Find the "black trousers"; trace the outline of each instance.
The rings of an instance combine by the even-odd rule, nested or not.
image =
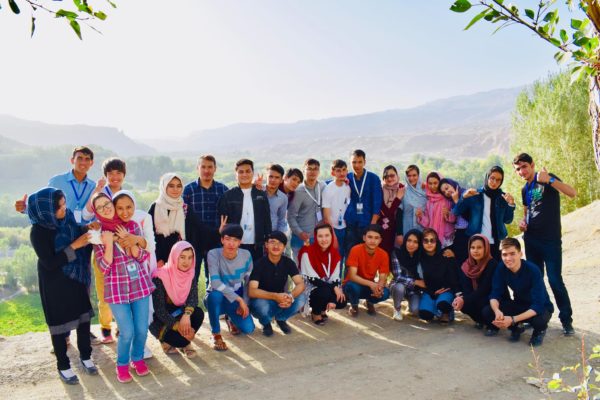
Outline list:
[[[521,304],[517,303],[512,300],[504,300],[500,302],[500,309],[505,316],[514,316],[522,313],[530,309],[530,304]],[[534,334],[547,329],[548,324],[553,312],[546,310],[542,314],[538,314],[532,318],[519,322],[529,322],[534,330]],[[482,311],[483,321],[490,329],[498,329],[491,323],[495,318],[495,313],[488,304]],[[515,328],[511,326],[511,330]]]
[[[57,361],[57,368],[60,370],[66,370],[70,368],[70,361],[67,355],[67,350],[66,335],[62,333],[63,334],[51,335],[51,339],[54,351]],[[77,327],[77,345],[80,355],[81,360],[86,360],[90,359],[92,351],[90,340],[90,322],[82,323]]]
[[[483,309],[487,306],[489,306],[489,302],[486,296],[482,299],[470,301],[465,301],[463,306],[461,310],[462,313],[467,315],[474,321],[478,323],[484,323],[483,313]]]
[[[185,338],[177,331],[170,329],[164,334],[162,341],[174,347],[178,348],[182,348],[188,346],[191,342]],[[191,325],[195,332],[197,332],[201,325],[203,321],[204,317],[204,313],[202,309],[198,307],[196,307],[190,317]]]
[[[332,286],[322,286],[321,287],[317,287],[312,290],[309,297],[309,304],[312,310],[312,314],[318,315],[322,313],[326,310],[328,303],[336,303],[336,309],[340,309],[345,308],[347,303],[346,301],[340,302],[337,301],[335,293]]]

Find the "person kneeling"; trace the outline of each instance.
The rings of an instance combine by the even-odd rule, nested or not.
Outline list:
[[[153,320],[149,328],[150,332],[159,340],[165,353],[169,354],[176,353],[178,348],[189,358],[193,358],[197,354],[191,343],[204,318],[204,311],[198,307],[198,289],[194,286],[195,264],[195,255],[192,245],[184,240],[173,245],[168,258],[167,264],[153,272],[153,282],[156,288],[152,295],[154,310]]]
[[[304,282],[293,260],[282,254],[288,241],[286,235],[279,231],[274,231],[269,236],[266,244],[267,254],[256,263],[250,277],[249,287],[250,309],[253,316],[258,319],[263,326],[263,335],[270,336],[274,333],[270,322],[274,317],[282,332],[287,335],[292,331],[286,321],[300,310],[306,302],[306,297],[304,293]],[[295,286],[289,294],[286,290],[289,275]]]
[[[493,336],[497,334],[498,330],[507,328],[511,330],[510,341],[517,342],[524,329],[521,324],[528,321],[534,329],[529,344],[534,347],[541,345],[550,319],[554,309],[549,297],[539,268],[534,264],[521,258],[522,254],[519,240],[512,238],[507,238],[501,241],[501,255],[502,261],[498,266],[494,274],[490,299],[490,304],[483,311],[483,317],[490,328],[486,332],[486,336]],[[513,300],[508,296],[508,287],[513,291]]]
[[[360,299],[366,299],[367,310],[368,314],[375,315],[374,303],[378,303],[389,299],[389,290],[386,286],[389,272],[389,257],[386,251],[378,247],[382,240],[382,229],[380,225],[372,224],[367,227],[363,236],[364,243],[354,246],[350,252],[346,264],[348,272],[343,288],[350,305],[349,314],[352,316],[358,316],[358,303]],[[375,281],[376,275],[380,277]]]

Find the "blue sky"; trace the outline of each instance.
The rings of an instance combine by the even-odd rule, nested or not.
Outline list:
[[[193,130],[216,127],[239,122],[288,122],[411,107],[441,98],[527,84],[557,70],[551,47],[520,27],[514,26],[491,35],[495,27],[481,22],[466,32],[462,30],[474,13],[458,14],[448,11],[452,1],[358,0],[193,0],[170,2],[150,0],[138,2],[120,0],[105,22],[96,24],[102,35],[83,27],[84,41],[79,41],[65,22],[39,16],[35,38],[29,39],[29,10],[16,17],[5,6],[0,12],[0,25],[3,83],[0,92],[0,113],[49,122],[114,126],[137,138],[184,136]]]

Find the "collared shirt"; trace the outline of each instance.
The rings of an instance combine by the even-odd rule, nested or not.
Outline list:
[[[183,198],[184,202],[188,207],[188,211],[197,215],[202,223],[215,227],[220,227],[220,219],[217,212],[217,203],[220,197],[228,190],[227,186],[217,181],[213,181],[212,185],[207,189],[200,185],[200,181],[199,179],[186,185],[183,192]]]
[[[294,198],[295,192],[296,191],[291,191],[287,193],[285,192],[284,187],[284,183],[282,182],[279,186],[279,190],[285,195],[287,196],[288,202],[288,209]]]
[[[64,174],[56,175],[49,180],[48,186],[60,189],[65,194],[66,204],[67,208],[74,212],[77,210],[84,210],[89,199],[95,188],[95,182],[86,176],[82,182],[77,181],[72,170]],[[81,220],[81,224],[85,224],[90,221],[88,218],[87,222],[84,215]]]
[[[272,225],[272,231],[278,231],[285,232],[288,230],[288,226],[286,216],[288,205],[288,197],[281,190],[277,190],[275,194],[271,196],[267,191],[267,197],[269,202],[271,219]]]
[[[351,200],[345,214],[345,220],[348,225],[357,225],[360,227],[365,227],[369,225],[373,216],[380,213],[383,198],[381,186],[381,182],[378,176],[372,172],[365,170],[361,179],[357,179],[354,172],[350,172],[347,177],[350,183],[351,193]],[[357,209],[357,204],[362,204],[362,214]],[[359,197],[359,191],[363,188],[361,195]]]
[[[112,264],[108,264],[104,259],[104,245],[94,245],[94,249],[97,266],[104,275],[104,299],[106,303],[115,304],[127,304],[143,298],[150,295],[155,287],[151,280],[149,272],[145,265],[150,253],[141,248],[138,258],[134,258],[126,254],[120,246],[115,243],[113,245],[113,260]],[[133,225],[129,233],[136,235],[141,235],[141,230],[137,224],[131,224]],[[136,269],[134,273],[138,277],[132,277],[127,267]]]

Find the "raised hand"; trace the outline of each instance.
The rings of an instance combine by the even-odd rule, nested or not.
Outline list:
[[[527,224],[525,220],[524,219],[519,222],[519,227],[520,231],[524,232],[527,231]]]
[[[451,196],[453,202],[456,203],[459,201],[459,192],[456,190],[454,190]]]
[[[550,179],[550,176],[545,166],[537,173],[537,181],[541,183],[548,183]]]
[[[466,199],[470,197],[474,196],[478,194],[477,190],[474,188],[468,188],[463,194],[463,199]]]
[[[96,184],[96,186],[94,190],[94,193],[98,193],[103,190],[103,189],[106,185],[107,179],[103,176],[99,178]]]
[[[255,179],[254,183],[255,187],[259,190],[263,190],[264,175],[260,173],[258,173]]]
[[[415,214],[417,218],[421,218],[423,214],[423,212],[421,208],[417,208],[415,212]]]
[[[220,220],[221,221],[220,223],[219,232],[223,232],[222,231],[227,223],[228,217],[227,215],[221,215]]]
[[[28,198],[27,194],[24,194],[23,198],[21,199],[16,200],[14,204],[15,208],[16,211],[20,213],[24,212],[26,208],[27,196]]]
[[[396,198],[400,200],[404,197],[406,191],[406,187],[402,186],[404,187],[399,188],[397,192]]]
[[[513,197],[510,193],[506,193],[502,195],[502,196],[507,203],[512,206],[516,205]]]

